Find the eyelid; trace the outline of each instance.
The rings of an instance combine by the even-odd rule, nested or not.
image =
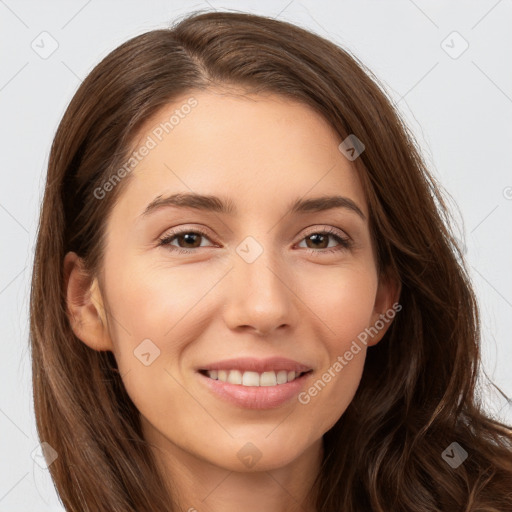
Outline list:
[[[195,226],[191,227],[185,226],[176,227],[166,231],[161,235],[157,239],[158,242],[181,235],[188,233],[197,233],[208,239],[212,244],[214,243],[211,237],[207,228]]]
[[[345,239],[351,240],[350,236],[346,232],[339,228],[329,225],[316,225],[310,228],[312,229],[307,228],[306,233],[302,235],[302,237],[299,241],[311,234],[318,233],[328,233],[333,235],[337,235]]]
[[[311,234],[322,232],[326,232],[330,234],[336,234],[344,238],[350,239],[350,236],[344,231],[339,228],[334,227],[330,225],[315,225],[305,229],[308,230],[304,233],[299,241]],[[189,227],[185,225],[178,228],[173,228],[158,237],[159,240],[170,237],[170,236],[182,234],[188,232],[197,232],[203,235],[211,241],[212,241],[208,231],[206,228],[194,226],[195,227]]]

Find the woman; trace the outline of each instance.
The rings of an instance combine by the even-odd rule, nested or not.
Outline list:
[[[31,301],[31,329],[35,409],[39,436],[59,454],[48,468],[67,511],[197,510],[338,511],[512,511],[512,429],[487,416],[478,405],[475,389],[479,360],[479,323],[477,306],[440,189],[426,169],[413,138],[374,79],[354,57],[328,41],[292,25],[267,18],[241,13],[193,14],[170,29],[150,31],[123,44],[93,69],[73,98],[58,129],[51,152],[35,257]]]

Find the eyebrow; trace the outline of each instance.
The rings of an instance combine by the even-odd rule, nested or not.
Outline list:
[[[165,207],[189,208],[231,215],[236,215],[237,209],[234,203],[228,198],[224,199],[220,197],[212,195],[205,195],[194,193],[179,193],[168,196],[164,196],[160,195],[150,202],[143,212],[141,216],[146,216],[158,209]],[[323,196],[312,198],[303,199],[301,198],[297,199],[290,204],[288,209],[289,213],[309,213],[325,211],[337,208],[345,209],[355,213],[364,220],[367,220],[362,211],[354,201],[347,197],[336,195],[334,196]]]

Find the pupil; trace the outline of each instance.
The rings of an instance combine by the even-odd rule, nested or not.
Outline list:
[[[327,238],[323,235],[319,234],[313,234],[315,235],[310,235],[308,238],[313,241],[318,241],[319,238]],[[318,247],[318,244],[316,244],[316,247]]]
[[[181,236],[183,237],[181,238],[185,239],[185,243],[189,244],[189,243],[193,244],[194,243],[193,239],[192,241],[188,240],[189,237],[196,237],[199,235],[192,233],[187,233]]]

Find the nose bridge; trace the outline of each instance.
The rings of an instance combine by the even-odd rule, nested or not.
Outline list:
[[[272,236],[266,236],[264,240],[261,236],[257,239],[251,236],[247,236],[238,246],[236,250],[238,256],[235,261],[235,270],[241,279],[236,281],[244,284],[244,288],[249,295],[263,299],[266,297],[270,300],[275,299],[284,293],[283,277],[279,275],[283,267],[280,263],[281,261],[271,244],[272,240]]]
[[[236,248],[236,253],[234,257],[234,267],[232,271],[225,311],[226,321],[231,328],[242,326],[250,326],[261,332],[268,332],[284,324],[292,324],[293,297],[288,285],[289,275],[276,251],[269,246],[271,242],[271,236],[259,237],[247,236]]]

